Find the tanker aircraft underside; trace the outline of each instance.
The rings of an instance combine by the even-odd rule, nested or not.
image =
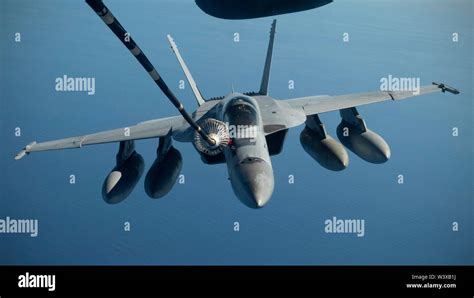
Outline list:
[[[112,204],[120,202],[128,197],[142,176],[144,169],[144,159],[135,151],[134,140],[159,138],[157,157],[145,178],[145,191],[151,198],[160,198],[169,193],[179,176],[182,165],[182,157],[179,151],[172,146],[172,140],[192,143],[205,164],[226,163],[231,184],[236,197],[250,208],[262,208],[269,200],[274,190],[274,178],[270,156],[279,154],[282,150],[286,134],[290,128],[306,124],[300,136],[300,141],[305,151],[322,166],[330,170],[339,171],[347,168],[349,160],[345,147],[367,162],[379,164],[386,162],[390,157],[390,148],[383,138],[369,129],[357,110],[357,106],[386,101],[395,101],[435,92],[447,92],[458,94],[457,90],[441,83],[420,87],[417,92],[405,91],[380,91],[334,96],[323,95],[283,100],[277,100],[269,96],[268,89],[276,25],[273,21],[261,85],[259,92],[243,93],[232,93],[219,98],[205,99],[198,88],[177,47],[172,38],[167,37],[197,100],[197,109],[190,116],[143,52],[101,0],[85,0],[89,5],[138,60],[161,90],[182,115],[143,122],[133,126],[86,135],[39,143],[33,142],[28,145],[15,156],[17,160],[32,152],[73,148],[102,143],[119,142],[119,149],[114,167],[103,183],[102,194],[105,201]],[[342,122],[337,126],[337,136],[341,143],[330,136],[317,114],[339,110]]]
[[[226,19],[247,19],[278,15],[304,11],[321,7],[331,3],[334,0],[195,0],[196,3],[201,10],[214,17]]]

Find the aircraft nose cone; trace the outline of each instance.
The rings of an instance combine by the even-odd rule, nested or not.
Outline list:
[[[252,201],[256,204],[255,208],[261,208],[266,205],[269,200],[270,200],[273,190],[273,179],[271,179],[265,178],[264,181],[257,182],[253,183],[248,183],[248,195]]]
[[[272,168],[268,163],[261,159],[252,158],[244,161],[237,165],[236,164],[235,171],[236,175],[232,175],[233,179],[231,178],[232,185],[235,193],[241,202],[247,206],[254,209],[261,208],[267,204],[271,197],[274,187],[274,180]]]

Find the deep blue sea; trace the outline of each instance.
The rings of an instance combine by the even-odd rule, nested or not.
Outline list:
[[[461,95],[436,93],[400,102],[387,102],[358,108],[369,128],[383,136],[391,147],[392,158],[383,165],[368,164],[349,151],[350,165],[344,172],[331,172],[318,165],[303,149],[299,141],[300,127],[290,130],[282,153],[272,158],[275,175],[275,189],[272,199],[263,209],[253,210],[243,205],[233,194],[225,165],[205,165],[191,144],[174,143],[183,155],[185,184],[177,184],[168,196],[159,200],[148,199],[143,187],[144,176],[130,197],[119,205],[107,205],[101,197],[102,182],[115,164],[116,144],[88,146],[81,149],[36,153],[15,162],[14,155],[31,141],[46,141],[132,125],[142,121],[178,114],[142,68],[84,1],[35,0],[1,0],[0,5],[0,218],[39,219],[38,237],[21,234],[0,234],[0,264],[151,264],[155,265],[234,264],[473,264],[473,27],[473,2],[469,0],[364,1],[338,0],[319,9],[276,17],[278,22],[270,89],[271,96],[280,99],[322,94],[334,95],[379,90],[382,76],[419,77],[423,86],[439,80],[460,89]],[[190,0],[105,1],[190,111],[196,107],[190,87],[179,90],[179,82],[184,76],[167,42],[166,34],[172,35],[205,97],[227,95],[234,88],[240,92],[257,91],[260,83],[272,18],[234,21],[222,20],[206,15]],[[90,97],[85,92],[55,92],[55,78],[64,76],[96,78],[96,94]],[[325,219],[365,219],[365,235],[324,233]],[[156,155],[157,139],[137,142],[137,150],[144,158],[148,169]],[[338,111],[320,115],[332,137],[340,120]],[[69,184],[69,175],[76,175],[76,184]],[[289,80],[295,81],[295,89],[288,89]],[[15,42],[15,33],[21,33],[21,42]],[[234,33],[239,33],[241,42],[234,42]],[[349,42],[343,42],[343,33],[349,33]],[[398,175],[404,175],[404,184],[398,184]],[[124,231],[124,222],[130,222],[130,231]],[[295,176],[294,184],[287,183],[289,175]],[[240,223],[240,231],[234,231],[234,222]],[[455,126],[460,133],[456,138],[452,134]],[[15,128],[21,128],[21,136],[15,136]],[[458,34],[458,42],[453,42],[453,32]]]

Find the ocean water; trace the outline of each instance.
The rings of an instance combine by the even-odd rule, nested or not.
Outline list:
[[[319,9],[276,17],[278,22],[270,89],[271,96],[281,99],[322,94],[333,95],[378,90],[382,76],[419,77],[423,86],[439,80],[458,88],[461,95],[431,94],[405,101],[376,104],[358,108],[369,128],[380,134],[391,145],[392,157],[387,163],[380,165],[366,163],[349,151],[350,165],[344,172],[331,172],[321,167],[306,154],[299,142],[300,126],[289,131],[282,154],[272,158],[275,175],[275,191],[268,205],[259,211],[246,208],[233,194],[224,165],[204,166],[191,144],[174,143],[183,156],[185,184],[177,184],[168,196],[159,200],[148,199],[143,188],[143,177],[129,198],[119,205],[108,205],[102,200],[101,189],[104,178],[114,166],[118,144],[90,146],[81,149],[36,153],[14,162],[13,156],[29,142],[56,139],[132,125],[139,122],[178,114],[135,60],[84,1],[1,0],[0,5],[0,140],[0,217],[39,219],[38,237],[19,234],[0,234],[0,264],[151,264],[155,265],[232,264],[473,264],[473,58],[473,2],[469,0],[363,1],[340,0]],[[184,77],[166,39],[167,34],[173,35],[204,96],[211,97],[229,94],[233,85],[236,91],[255,91],[259,87],[272,18],[235,21],[221,20],[206,15],[190,0],[146,0],[128,1],[105,1],[189,110],[196,107],[190,88],[178,89],[178,83]],[[92,97],[82,92],[55,92],[55,78],[64,76],[96,78],[96,93]],[[333,218],[365,220],[365,235],[324,233],[325,220]],[[155,158],[157,139],[135,143],[148,168]],[[320,115],[332,136],[340,120],[337,112]],[[69,184],[69,175],[76,175],[76,184]],[[399,174],[404,175],[404,185],[397,184]],[[288,80],[295,81],[295,89],[288,89]],[[458,127],[459,136],[452,137],[453,127]],[[14,136],[16,127],[21,128],[21,137]],[[240,42],[234,42],[234,33],[240,33]],[[349,33],[349,42],[343,42],[343,33]],[[453,33],[458,33],[459,42],[452,42]],[[130,231],[124,231],[124,222],[130,222]],[[15,42],[16,32],[21,33],[21,42]],[[234,231],[234,222],[240,223],[240,231]],[[294,184],[288,183],[289,174],[294,176]],[[453,232],[453,223],[458,223],[458,230]]]

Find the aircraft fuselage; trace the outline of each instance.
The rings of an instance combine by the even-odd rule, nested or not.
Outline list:
[[[262,119],[259,107],[257,101],[252,97],[241,94],[233,94],[222,101],[219,118],[228,126],[230,138],[229,145],[224,149],[224,153],[230,181],[234,192],[241,202],[249,207],[254,208],[259,208],[264,206],[269,200],[273,192],[274,186],[274,179],[272,165],[264,132]]]

